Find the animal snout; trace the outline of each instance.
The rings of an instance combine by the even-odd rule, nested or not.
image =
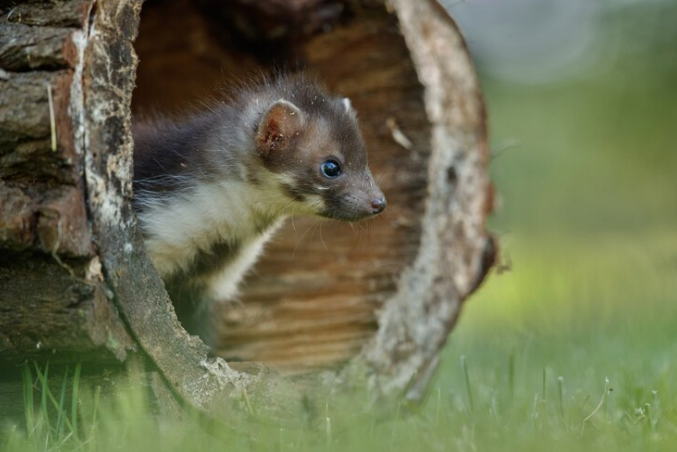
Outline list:
[[[371,204],[373,211],[374,214],[378,214],[380,213],[386,208],[387,204],[385,197],[381,196],[382,197],[377,197],[373,199],[372,198]]]

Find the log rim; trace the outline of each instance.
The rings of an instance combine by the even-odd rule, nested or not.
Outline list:
[[[440,352],[460,315],[462,304],[481,285],[494,263],[498,245],[496,238],[486,232],[486,219],[492,210],[493,187],[488,175],[489,150],[486,110],[476,71],[461,31],[447,10],[436,0],[413,2],[406,0],[389,0],[389,5],[396,14],[420,81],[423,86],[426,109],[431,128],[431,156],[428,162],[428,196],[419,251],[411,267],[401,274],[398,291],[386,302],[379,316],[379,329],[353,361],[368,370],[370,389],[377,395],[399,394],[409,403],[419,403],[424,400],[440,362]],[[472,253],[465,268],[459,268],[441,252],[440,245],[449,245],[464,237]],[[410,327],[411,318],[417,313],[411,309],[414,300],[419,313],[426,322],[414,321],[414,325],[426,324],[433,327],[424,335]],[[458,134],[465,135],[465,141],[474,143],[475,147],[469,150],[458,147],[449,147],[449,140]],[[470,129],[459,128],[457,118],[463,108],[470,117]],[[474,201],[462,215],[448,215],[450,208]],[[437,39],[446,43],[443,47],[420,37],[440,33]],[[474,186],[485,196],[473,199],[468,190]],[[424,275],[431,275],[426,286],[416,289],[416,281],[427,280]],[[463,90],[445,90],[444,86],[463,86]],[[413,341],[416,346],[417,353],[409,352]],[[445,278],[444,270],[451,267],[450,275]],[[435,314],[443,314],[439,323]],[[434,229],[441,219],[444,224]],[[451,190],[445,190],[448,184],[453,185]],[[448,231],[443,240],[441,231]]]

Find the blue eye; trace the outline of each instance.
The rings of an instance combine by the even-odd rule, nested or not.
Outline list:
[[[322,163],[321,167],[321,171],[324,176],[330,179],[333,179],[337,177],[341,174],[341,170],[338,162],[332,159],[330,159]]]

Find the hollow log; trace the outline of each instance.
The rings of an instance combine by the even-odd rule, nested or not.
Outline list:
[[[29,360],[123,367],[133,356],[145,359],[179,401],[209,412],[240,400],[243,391],[274,413],[306,402],[308,381],[321,370],[323,381],[348,382],[367,376],[374,394],[403,393],[413,401],[421,398],[437,364],[440,352],[466,298],[479,286],[492,265],[496,246],[484,223],[491,210],[492,190],[487,174],[488,152],[483,100],[470,57],[455,24],[435,0],[298,0],[288,1],[149,0],[142,6],[141,0],[0,1],[0,367],[10,369]],[[349,225],[295,218],[280,232],[246,282],[242,299],[236,304],[218,304],[211,314],[216,339],[210,347],[186,333],[177,320],[164,286],[147,257],[131,207],[132,112],[177,112],[216,95],[213,87],[245,80],[252,72],[281,67],[315,73],[332,91],[349,97],[358,113],[374,173],[390,202],[386,212],[370,224]]]

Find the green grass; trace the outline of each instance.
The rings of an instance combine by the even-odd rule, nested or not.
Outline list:
[[[36,411],[26,410],[28,434],[18,428],[8,429],[2,451],[84,450],[167,451],[202,450],[306,451],[515,450],[567,451],[572,450],[673,450],[677,437],[677,384],[676,344],[668,334],[677,327],[674,317],[653,315],[641,316],[642,309],[658,301],[656,292],[647,294],[643,307],[624,304],[635,295],[632,290],[618,299],[621,307],[630,310],[621,315],[605,309],[614,302],[602,298],[620,293],[594,290],[567,310],[567,290],[549,278],[542,284],[533,284],[526,271],[543,272],[537,264],[533,268],[516,266],[513,274],[497,277],[470,306],[444,353],[444,360],[424,406],[417,410],[400,405],[385,415],[377,407],[369,409],[361,398],[342,397],[328,401],[325,411],[304,426],[304,413],[292,412],[284,423],[254,417],[248,432],[235,433],[190,417],[182,421],[150,417],[148,395],[140,384],[121,385],[117,395],[101,401],[96,394],[80,394],[80,405],[69,394],[77,391],[78,375],[67,378],[57,393],[51,393],[46,385],[50,370],[25,368],[26,408],[36,405]],[[553,309],[545,317],[531,311],[528,305],[548,298]],[[592,259],[580,272],[597,269],[598,262]],[[510,318],[511,305],[521,322],[504,322]],[[506,305],[499,310],[489,308],[497,300]],[[554,275],[563,270],[557,265],[550,265]],[[587,247],[577,251],[585,255]]]
[[[517,145],[492,159],[491,171],[503,201],[491,224],[501,237],[503,261],[511,270],[493,275],[467,305],[443,353],[443,360],[425,404],[418,409],[399,404],[385,414],[382,407],[367,407],[363,397],[349,395],[328,400],[323,412],[308,420],[305,413],[291,411],[284,422],[254,418],[247,432],[233,433],[224,426],[189,417],[182,420],[151,417],[149,397],[141,384],[120,385],[114,397],[79,389],[79,367],[68,374],[59,388],[49,390],[46,383],[53,375],[48,368],[24,368],[25,425],[7,425],[0,439],[1,451],[205,451],[210,450],[299,451],[591,451],[674,451],[677,438],[677,192],[674,179],[677,174],[677,90],[673,73],[653,73],[645,60],[565,85],[534,88],[484,81],[492,122],[492,141],[497,151],[511,142]]]
[[[23,432],[19,433],[16,426],[9,426],[7,432],[7,442],[6,447],[10,450],[23,450],[59,450],[63,447],[71,446],[80,436],[78,429],[79,416],[78,403],[80,399],[79,387],[80,383],[81,364],[76,364],[72,373],[69,367],[65,369],[58,392],[54,392],[53,383],[50,373],[50,368],[48,364],[43,368],[35,364],[26,364],[22,370],[23,394],[25,413]]]

